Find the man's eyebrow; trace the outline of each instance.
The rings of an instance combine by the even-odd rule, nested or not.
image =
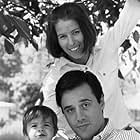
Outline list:
[[[82,99],[78,102],[81,102],[92,101],[91,99]],[[71,105],[64,107],[64,110],[66,110],[72,107],[72,105]]]
[[[79,29],[81,28],[77,27],[72,30],[75,30]]]
[[[64,107],[64,110],[66,110],[72,107],[72,105],[71,105]]]
[[[91,101],[93,100],[87,98],[85,99],[81,99],[80,102]]]
[[[65,33],[61,33],[57,34],[57,36],[65,35],[63,34]]]

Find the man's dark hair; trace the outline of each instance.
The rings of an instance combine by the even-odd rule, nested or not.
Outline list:
[[[52,56],[56,58],[61,58],[59,57],[63,56],[68,58],[67,54],[63,51],[58,42],[57,34],[56,33],[55,26],[57,23],[59,19],[66,20],[73,20],[77,22],[78,23],[82,33],[83,33],[84,39],[84,47],[85,45],[83,52],[89,51],[90,52],[91,52],[94,45],[95,45],[97,37],[96,35],[96,31],[94,26],[91,22],[89,18],[87,10],[84,5],[84,3],[81,7],[81,4],[75,3],[64,3],[64,4],[60,6],[55,8],[50,15],[48,19],[47,36],[47,47],[48,51]]]
[[[70,71],[65,73],[59,80],[56,86],[55,93],[56,91],[56,101],[58,106],[62,108],[61,104],[61,100],[66,91],[72,90],[77,87],[81,86],[83,84],[88,84],[90,87],[94,96],[95,96],[98,102],[100,103],[100,100],[103,95],[103,91],[100,83],[96,76],[92,73],[88,71],[84,72],[85,71],[75,70],[74,71]]]

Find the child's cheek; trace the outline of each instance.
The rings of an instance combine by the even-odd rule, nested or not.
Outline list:
[[[36,130],[34,129],[30,129],[28,134],[30,139],[34,137],[35,137]]]

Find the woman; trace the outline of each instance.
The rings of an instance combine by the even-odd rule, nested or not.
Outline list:
[[[67,71],[75,69],[87,70],[87,69],[91,71],[98,76],[102,84],[103,89],[105,97],[105,108],[104,113],[105,117],[109,117],[112,121],[116,128],[122,128],[131,122],[126,108],[124,104],[122,95],[119,87],[118,78],[118,66],[119,68],[118,59],[118,49],[120,46],[130,33],[140,18],[140,2],[137,0],[127,0],[118,20],[115,24],[114,27],[109,29],[107,33],[103,35],[97,45],[96,40],[96,32],[87,15],[84,9],[76,3],[66,3],[57,8],[52,11],[48,24],[47,35],[47,48],[49,52],[52,56],[56,58],[55,64],[47,75],[44,80],[42,89],[44,96],[45,100],[44,104],[53,108],[58,115],[58,119],[60,123],[60,127],[64,127],[68,129],[65,123],[61,113],[56,104],[55,94],[54,90],[57,82],[61,75],[62,75]]]

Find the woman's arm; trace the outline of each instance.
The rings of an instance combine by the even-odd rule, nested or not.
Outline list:
[[[113,27],[110,28],[108,32],[107,32],[103,38],[103,41],[104,45],[108,45],[114,48],[115,46],[116,48],[116,50],[119,46],[120,48],[120,46],[132,31],[132,30],[135,26],[140,18],[140,0],[126,0],[126,2],[124,6],[124,7],[120,13],[118,20],[116,22]]]
[[[119,18],[114,25],[114,26],[109,29],[106,34],[102,36],[99,42],[99,46],[101,49],[94,60],[98,60],[95,62],[98,68],[99,69],[106,68],[105,72],[106,71],[110,71],[112,65],[114,67],[113,69],[117,68],[118,66],[118,49],[120,46],[125,40],[132,31],[140,18],[140,1],[136,0],[127,0],[124,6],[124,7],[121,12]]]
[[[56,67],[52,67],[52,68],[48,73],[44,79],[43,81],[43,85],[41,89],[41,90],[43,93],[44,100],[43,105],[47,106],[51,108],[57,113],[60,111],[56,103],[55,88],[56,84],[59,74],[55,68]]]

